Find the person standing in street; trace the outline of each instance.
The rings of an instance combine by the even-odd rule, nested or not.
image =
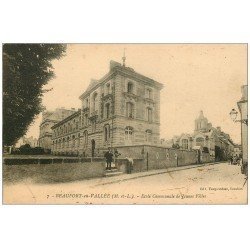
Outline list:
[[[113,161],[113,154],[111,150],[111,147],[110,149],[109,147],[108,152],[106,152],[104,156],[106,159],[107,167],[106,165],[106,170],[111,170],[111,164]]]
[[[131,174],[131,173],[133,169],[133,159],[129,157],[126,157],[127,163],[128,161],[127,166],[127,173],[130,174]]]

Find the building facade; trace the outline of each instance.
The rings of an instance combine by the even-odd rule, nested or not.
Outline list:
[[[52,127],[53,133],[53,143],[52,152],[55,154],[67,154],[91,156],[103,156],[103,151],[106,151],[108,147],[113,147],[139,145],[160,145],[160,91],[163,87],[163,84],[157,82],[134,71],[135,70],[119,63],[111,61],[109,71],[104,77],[99,80],[92,80],[86,91],[79,97],[82,103],[82,107],[79,111],[58,123]]]
[[[54,111],[44,111],[42,114],[42,121],[39,127],[40,129],[38,141],[38,146],[43,148],[46,150],[51,150],[52,144],[52,131],[51,127],[60,121],[67,117],[76,112],[76,110],[72,108],[73,109],[69,110],[64,108],[58,108]]]
[[[195,127],[194,132],[190,134],[184,133],[179,136],[173,137],[171,145],[175,147],[188,150],[197,149],[208,153],[217,160],[226,160],[229,156],[233,154],[235,146],[229,135],[223,132],[220,127],[214,128],[211,123],[209,123],[207,118],[204,115],[202,110],[199,115],[195,121]]]

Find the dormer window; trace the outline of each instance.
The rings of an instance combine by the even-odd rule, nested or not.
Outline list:
[[[97,109],[98,104],[97,103],[97,94],[96,92],[93,96],[93,111],[96,111]]]
[[[146,89],[146,98],[151,99],[152,99],[152,90],[150,89]]]
[[[133,83],[132,82],[128,82],[127,87],[127,93],[133,93]]]
[[[107,83],[106,86],[106,95],[110,94],[111,92],[111,87],[110,83]]]

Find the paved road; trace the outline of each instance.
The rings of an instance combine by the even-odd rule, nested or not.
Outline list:
[[[247,204],[247,183],[243,188],[244,177],[240,172],[240,166],[231,165],[224,163],[214,165],[209,165],[200,167],[154,175],[134,179],[124,180],[129,175],[124,175],[117,177],[103,178],[59,184],[35,184],[28,180],[22,183],[12,185],[4,185],[4,201],[5,203],[60,204]]]

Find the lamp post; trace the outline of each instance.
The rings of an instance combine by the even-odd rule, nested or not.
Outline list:
[[[248,127],[248,119],[245,119],[237,120],[238,112],[233,108],[229,114],[233,122],[240,122],[247,125]]]
[[[233,108],[230,113],[229,112],[231,118],[233,122],[239,122],[246,125],[247,127],[248,125],[248,119],[246,115],[246,119],[242,119],[238,120],[237,119],[238,112]],[[248,170],[247,170],[248,168],[247,163],[248,162],[244,163],[244,157],[243,155],[241,170],[242,173],[246,175],[246,177],[245,181],[243,185],[244,186],[248,178],[247,174]],[[242,132],[242,128],[241,126],[241,130]],[[243,150],[243,154],[244,156],[244,152]]]

